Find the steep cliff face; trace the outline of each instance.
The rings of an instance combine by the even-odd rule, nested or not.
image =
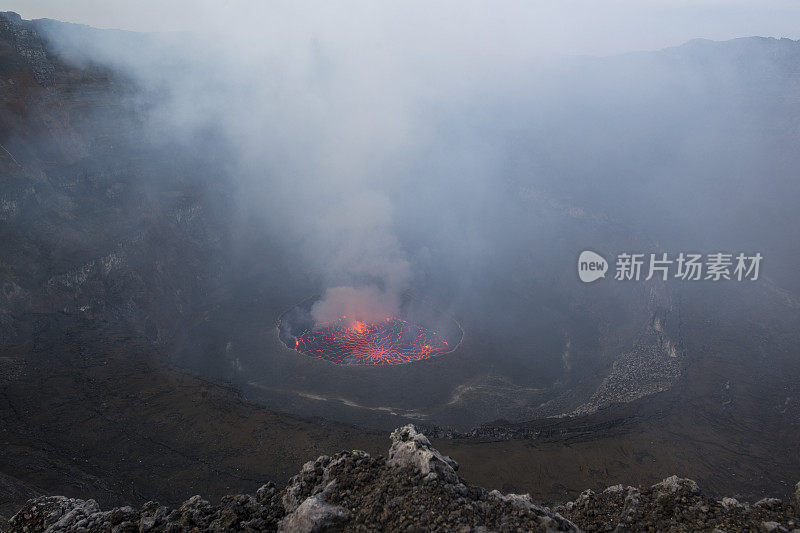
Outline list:
[[[164,346],[185,341],[184,326],[206,310],[205,300],[221,268],[220,253],[224,235],[206,199],[210,185],[192,178],[191,172],[199,165],[214,168],[201,158],[175,156],[168,149],[149,147],[139,139],[141,123],[127,98],[131,92],[129,82],[98,66],[75,67],[65,62],[48,47],[35,22],[24,21],[14,13],[0,13],[0,243],[0,399],[0,426],[4,438],[0,451],[0,514],[7,515],[11,505],[53,483],[105,485],[87,464],[87,453],[70,451],[69,436],[80,432],[72,415],[109,420],[106,409],[114,401],[105,393],[95,396],[91,391],[96,381],[83,372],[87,367],[114,369],[117,379],[148,367],[146,383],[157,384],[160,364],[151,356]],[[58,417],[62,430],[33,419],[55,413],[50,402],[73,405]],[[77,364],[72,356],[104,359]],[[224,193],[214,192],[215,206],[224,204]],[[113,330],[111,337],[99,341],[102,330]],[[77,341],[84,333],[93,337],[93,341]],[[118,487],[112,490],[119,495],[129,490]],[[30,473],[47,472],[44,480]],[[122,386],[131,394],[132,381]],[[90,429],[80,440],[97,433]]]
[[[0,14],[0,63],[4,74],[0,88],[0,169],[4,179],[0,183],[0,237],[4,245],[0,255],[3,289],[0,293],[0,339],[10,339],[22,314],[60,312],[91,319],[119,321],[159,343],[169,343],[191,313],[205,308],[201,300],[212,288],[221,268],[220,252],[225,233],[206,198],[214,186],[193,178],[192,172],[200,166],[212,170],[214,165],[194,154],[175,155],[167,146],[153,147],[142,140],[141,120],[128,98],[133,90],[128,81],[102,67],[87,65],[78,68],[61,60],[37,31],[37,23],[22,20],[15,13]],[[224,195],[214,189],[215,206],[224,205]]]
[[[28,67],[39,85],[46,88],[53,80],[55,68],[47,54],[44,42],[29,22],[23,21],[18,14],[12,12],[0,13],[0,32],[6,45],[15,51]]]
[[[393,431],[388,459],[359,451],[345,452],[308,461],[281,492],[271,483],[262,486],[255,495],[228,495],[215,505],[195,495],[174,510],[149,501],[139,510],[126,506],[103,512],[94,500],[80,500],[54,496],[31,499],[10,521],[11,532],[110,531],[282,531],[292,532],[337,531],[628,531],[654,530],[687,531],[713,530],[790,531],[800,520],[800,482],[789,504],[770,497],[749,506],[727,497],[718,502],[703,495],[694,481],[673,476],[649,488],[613,486],[598,494],[588,489],[576,500],[552,509],[533,503],[528,495],[504,494],[469,484],[457,475],[458,464],[432,447],[427,438],[410,425]]]

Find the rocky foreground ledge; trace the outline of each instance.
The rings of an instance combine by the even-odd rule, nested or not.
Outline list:
[[[327,531],[643,531],[800,531],[800,482],[789,504],[770,497],[750,505],[728,498],[717,501],[702,495],[694,481],[673,476],[645,490],[617,485],[597,494],[588,489],[575,501],[551,509],[534,504],[528,495],[504,494],[468,484],[456,475],[457,463],[438,452],[412,424],[393,431],[388,459],[356,451],[321,457],[304,465],[301,472],[292,478],[285,489],[279,491],[271,482],[261,487],[255,495],[235,495],[224,497],[216,506],[196,495],[174,510],[150,501],[137,510],[126,506],[102,512],[95,501],[52,496],[31,499],[10,521],[11,532],[104,532],[275,531],[298,532]]]

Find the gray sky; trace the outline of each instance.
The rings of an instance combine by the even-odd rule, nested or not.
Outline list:
[[[144,0],[136,2],[113,0],[11,0],[3,3],[2,9],[16,11],[26,18],[49,18],[107,28],[117,28],[141,31],[202,30],[210,29],[232,31],[239,20],[262,25],[266,30],[311,32],[330,24],[348,24],[361,30],[368,25],[378,32],[428,33],[428,37],[440,34],[445,44],[449,32],[471,33],[489,47],[522,46],[544,52],[600,55],[638,50],[659,49],[699,37],[720,40],[751,35],[800,38],[800,2],[793,0],[621,0],[479,1],[471,0],[427,2],[414,1],[351,2],[294,2],[247,0]]]

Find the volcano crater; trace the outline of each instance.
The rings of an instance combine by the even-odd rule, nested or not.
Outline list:
[[[281,315],[278,323],[279,337],[286,347],[306,356],[314,357],[342,365],[392,365],[407,364],[454,352],[463,338],[463,330],[455,320],[443,312],[411,296],[404,296],[397,312],[387,316],[371,320],[357,316],[343,314],[331,320],[319,321],[314,318],[313,307],[319,300],[319,296],[311,297],[296,305]]]

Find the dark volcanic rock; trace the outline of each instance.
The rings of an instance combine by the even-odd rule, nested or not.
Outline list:
[[[293,477],[283,491],[277,491],[272,483],[262,486],[255,495],[227,496],[214,506],[199,496],[192,497],[175,510],[150,502],[137,511],[129,506],[102,512],[94,500],[80,500],[54,496],[32,499],[10,520],[11,532],[52,531],[278,531],[305,532],[334,530],[349,531],[579,531],[572,523],[546,508],[533,504],[527,495],[503,494],[467,484],[455,475],[456,463],[430,446],[429,440],[412,426],[404,426],[393,433],[389,460],[359,451],[343,452],[332,457],[322,456],[305,464],[299,474]]]
[[[579,498],[555,509],[587,531],[776,531],[791,531],[795,529],[799,521],[797,512],[777,498],[766,498],[750,505],[728,497],[718,501],[703,495],[693,480],[673,476],[647,488],[615,485],[598,494],[588,489]]]
[[[427,438],[410,425],[393,431],[389,460],[359,451],[345,452],[308,461],[281,492],[271,482],[261,487],[255,495],[227,495],[216,506],[196,495],[174,510],[149,501],[139,511],[127,506],[102,512],[95,501],[52,496],[32,499],[10,520],[11,532],[122,531],[276,531],[299,532],[328,531],[626,531],[792,531],[800,520],[793,506],[769,497],[749,506],[729,497],[719,501],[704,496],[694,481],[673,476],[647,489],[615,485],[598,494],[587,489],[577,500],[551,510],[533,503],[528,495],[503,494],[466,483],[455,474],[456,462],[433,448]]]

